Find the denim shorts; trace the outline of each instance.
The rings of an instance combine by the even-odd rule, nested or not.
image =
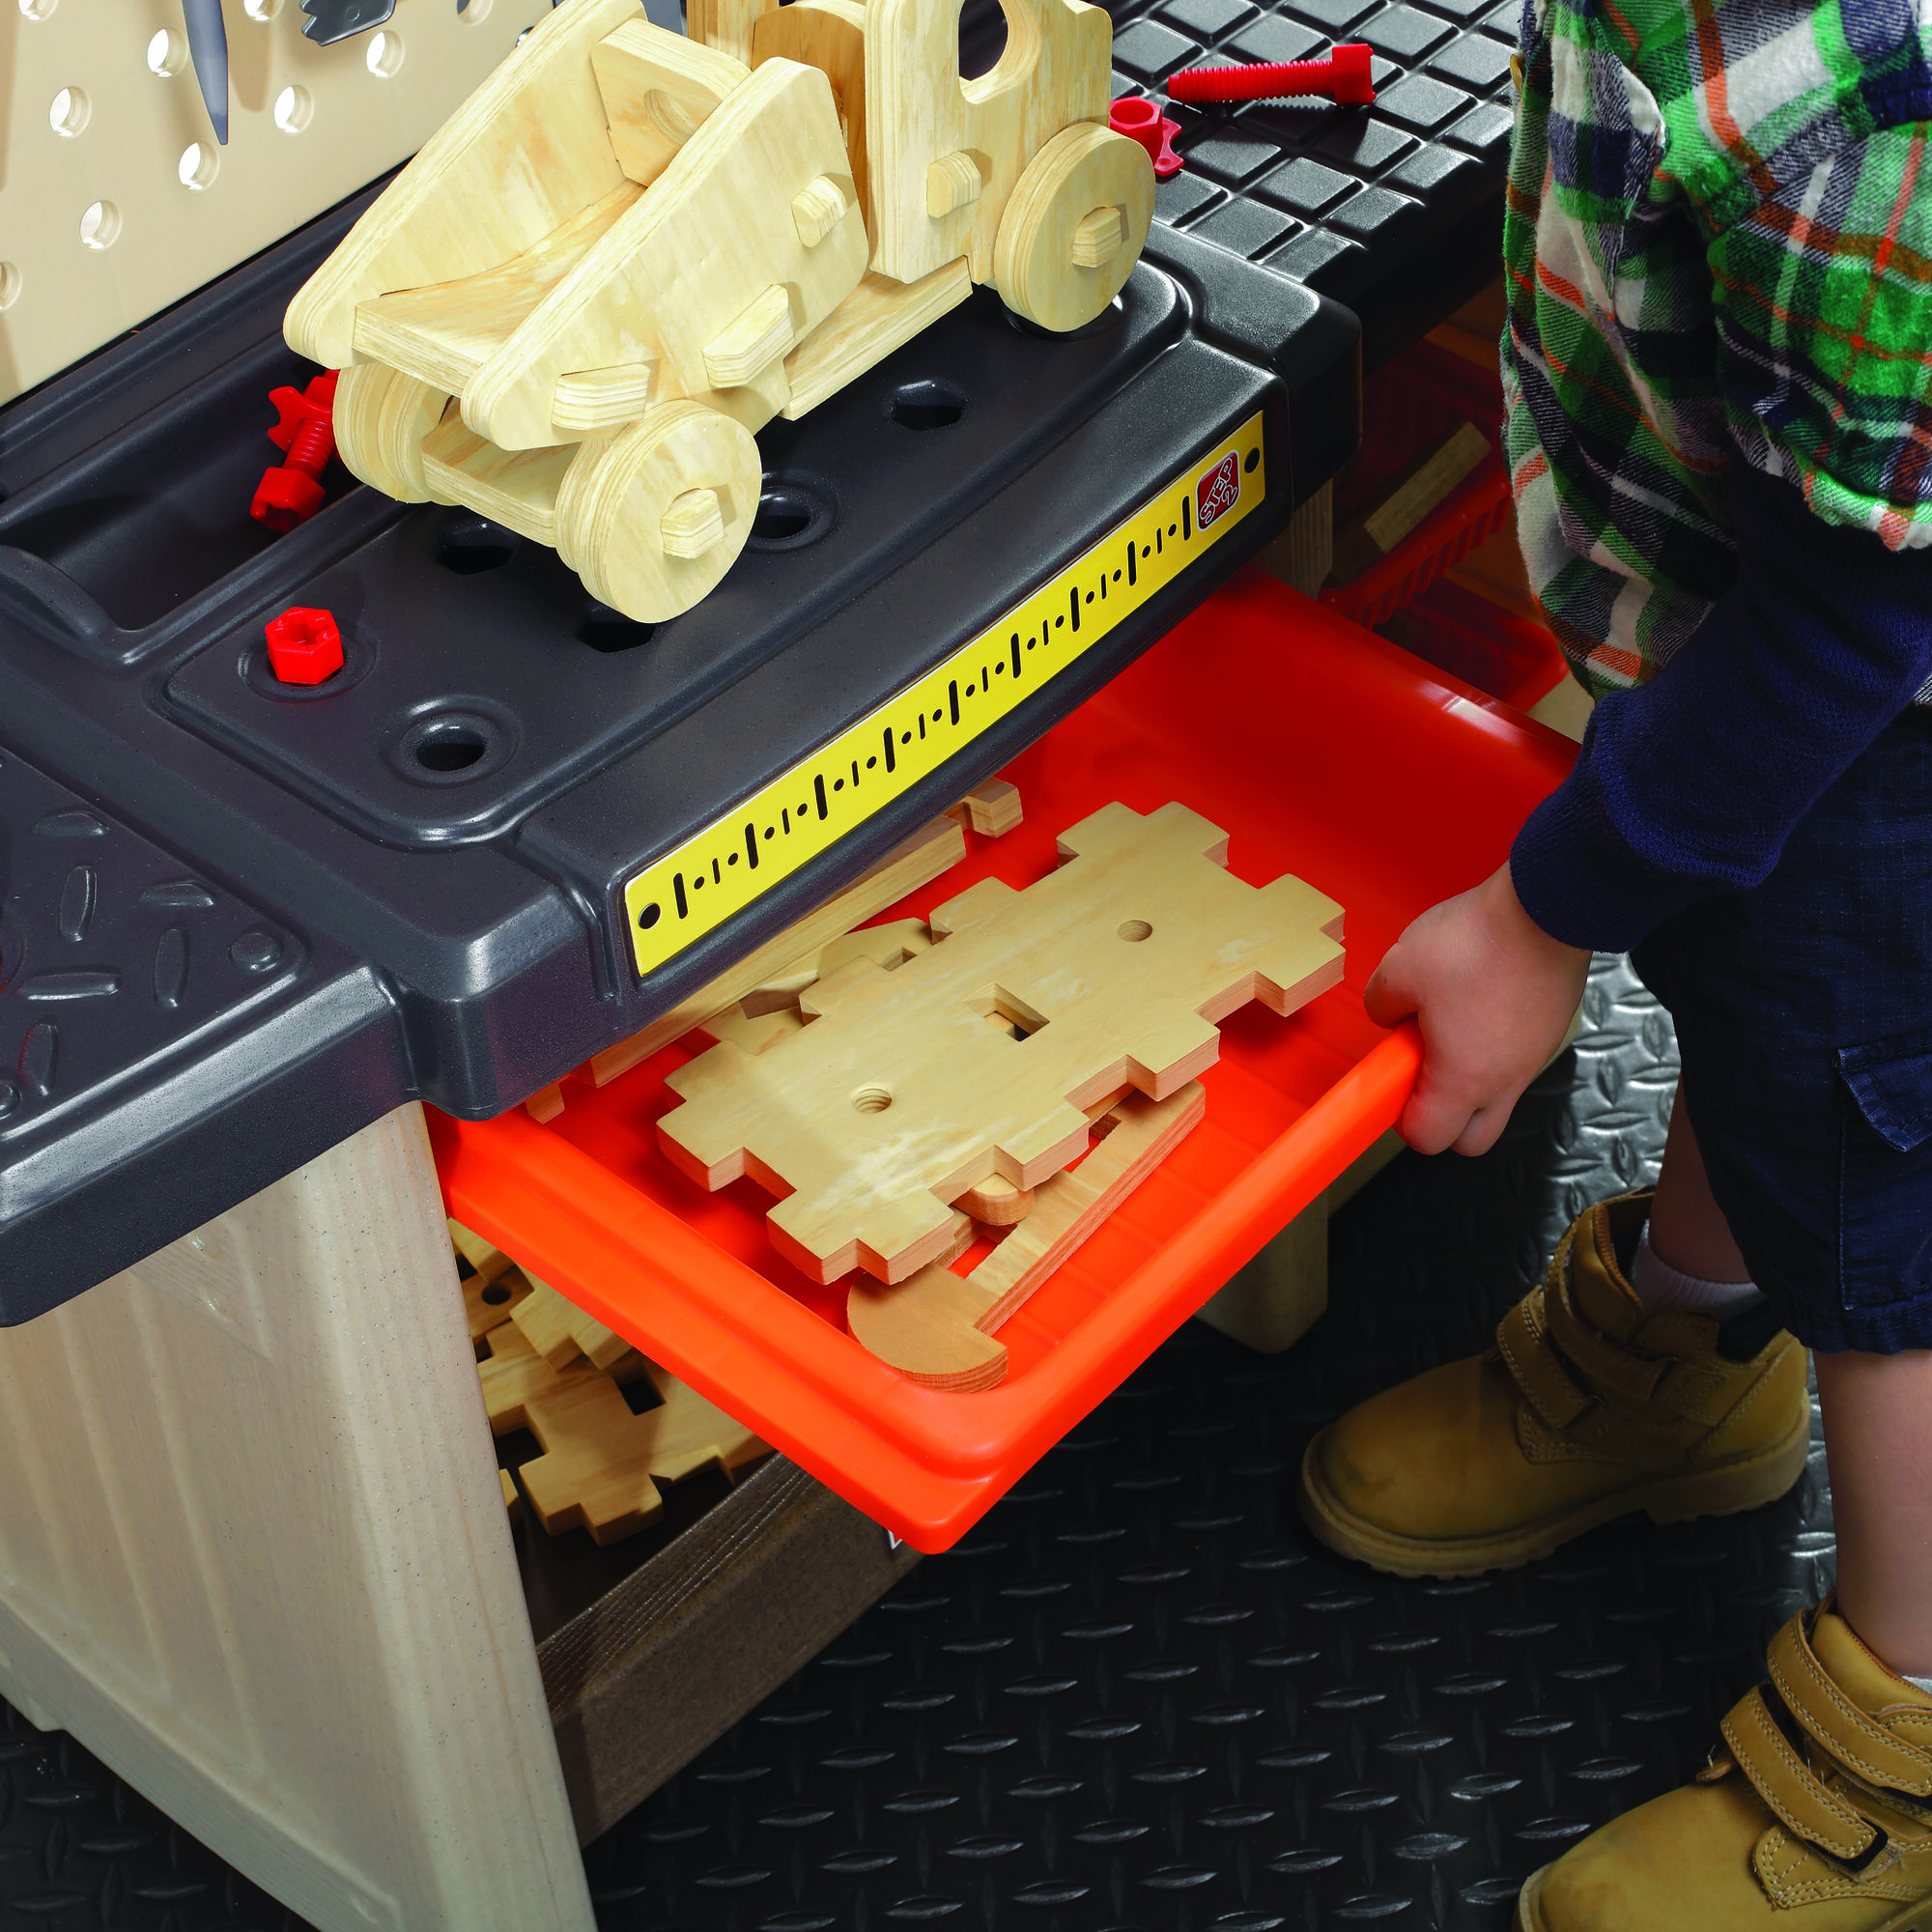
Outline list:
[[[1634,969],[1674,1017],[1682,1059],[1682,1092],[1716,1195],[1754,1278],[1793,1334],[1817,1350],[1889,1352],[1932,1348],[1932,711],[1916,706],[1890,724],[1799,823],[1773,872],[1754,890],[1699,901],[1662,923],[1632,952]]]

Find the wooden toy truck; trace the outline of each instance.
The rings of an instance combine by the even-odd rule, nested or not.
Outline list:
[[[1097,317],[1123,284],[1149,231],[1154,180],[1146,151],[1107,128],[1111,21],[1082,0],[1005,0],[1009,43],[994,70],[973,81],[958,76],[955,0],[692,0],[690,40],[651,26],[635,0],[564,0],[424,147],[298,295],[285,321],[291,346],[342,375],[334,402],[338,450],[354,473],[400,500],[460,503],[558,552],[597,598],[641,622],[670,618],[706,596],[741,552],[758,505],[762,469],[753,434],[776,415],[799,417],[987,282],[1018,316],[1062,331]]]

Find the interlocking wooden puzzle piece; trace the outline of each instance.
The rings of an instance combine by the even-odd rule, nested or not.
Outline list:
[[[983,837],[1003,837],[1023,822],[1023,809],[1017,787],[1006,780],[995,778],[985,781],[969,791],[959,803],[949,809],[948,815]]]
[[[530,1293],[517,1301],[511,1317],[536,1352],[554,1368],[564,1369],[582,1356],[597,1370],[610,1370],[630,1350],[630,1344],[546,1283],[525,1271]]]
[[[958,827],[944,817],[926,823],[867,871],[633,1037],[597,1054],[590,1063],[593,1082],[601,1088],[704,1021],[736,1004],[752,989],[841,934],[943,874],[965,856],[965,842]]]
[[[683,1101],[657,1123],[666,1155],[700,1184],[718,1189],[748,1173],[781,1198],[767,1216],[773,1245],[816,1281],[831,1282],[858,1266],[887,1281],[903,1280],[945,1245],[949,1204],[992,1174],[1033,1188],[1087,1147],[1087,1104],[1125,1084],[1161,1100],[1218,1058],[1217,1021],[1253,998],[1285,1015],[1341,979],[1341,907],[1293,876],[1257,890],[1226,870],[1226,834],[1177,803],[1145,817],[1114,803],[1061,836],[1065,865],[1022,894],[989,876],[931,915],[937,945],[889,974],[857,959],[801,996],[811,1024],[753,1057],[723,1042],[668,1078]]]
[[[583,1526],[601,1546],[618,1542],[659,1519],[664,1509],[657,1481],[675,1481],[711,1466],[727,1475],[768,1452],[768,1447],[680,1380],[638,1357],[661,1397],[660,1406],[633,1415],[616,1379],[583,1364],[558,1371],[543,1360],[513,1323],[489,1336],[490,1355],[479,1364],[479,1376],[494,1435],[527,1427],[545,1452],[517,1471],[538,1519],[551,1535]]]
[[[1025,1217],[1034,1204],[1036,1190],[1019,1187],[996,1174],[968,1189],[959,1197],[958,1204],[975,1221],[991,1228],[1002,1229],[1013,1226]]]
[[[929,1264],[896,1286],[861,1276],[847,1294],[847,1329],[867,1350],[926,1386],[962,1392],[995,1385],[1006,1374],[1007,1350],[994,1335],[1205,1116],[1206,1094],[1198,1083],[1190,1083],[1163,1102],[1133,1094],[1097,1125],[1111,1128],[1077,1166],[1042,1181],[1030,1212],[972,1272],[962,1277],[943,1264]]]
[[[866,11],[860,0],[792,0],[763,13],[752,26],[750,65],[754,68],[773,58],[787,58],[818,69],[828,75],[846,143],[848,158],[861,209],[869,208],[869,175],[866,148],[865,78]]]
[[[486,1283],[493,1281],[513,1267],[511,1260],[487,1239],[451,1217],[445,1218],[455,1251],[471,1268],[479,1279]]]
[[[475,1274],[465,1278],[462,1285],[472,1345],[480,1345],[484,1336],[510,1321],[517,1305],[530,1293],[529,1284],[521,1271],[514,1267],[490,1279]]]
[[[925,922],[914,919],[866,926],[833,939],[801,956],[747,992],[739,1004],[747,1016],[753,1017],[787,1008],[796,1009],[805,990],[856,958],[866,958],[887,971],[895,970],[907,959],[931,948],[931,932]]]

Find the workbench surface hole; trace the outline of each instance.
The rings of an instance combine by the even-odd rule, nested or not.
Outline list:
[[[958,422],[965,412],[967,398],[956,385],[939,379],[923,379],[900,384],[894,392],[889,409],[891,420],[901,427],[918,433],[949,427]]]
[[[515,554],[520,539],[511,531],[478,517],[455,520],[443,532],[438,548],[438,561],[446,569],[458,575],[474,575],[497,569],[509,563]]]

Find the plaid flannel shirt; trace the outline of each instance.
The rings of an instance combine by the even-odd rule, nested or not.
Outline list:
[[[1892,549],[1932,544],[1932,181],[1925,125],[1932,114],[1932,0],[1525,0],[1518,109],[1504,229],[1510,317],[1503,344],[1506,440],[1529,581],[1566,654],[1597,695],[1645,681],[1671,657],[1735,576],[1724,478],[1736,459],[1798,485],[1817,517],[1872,529]]]

